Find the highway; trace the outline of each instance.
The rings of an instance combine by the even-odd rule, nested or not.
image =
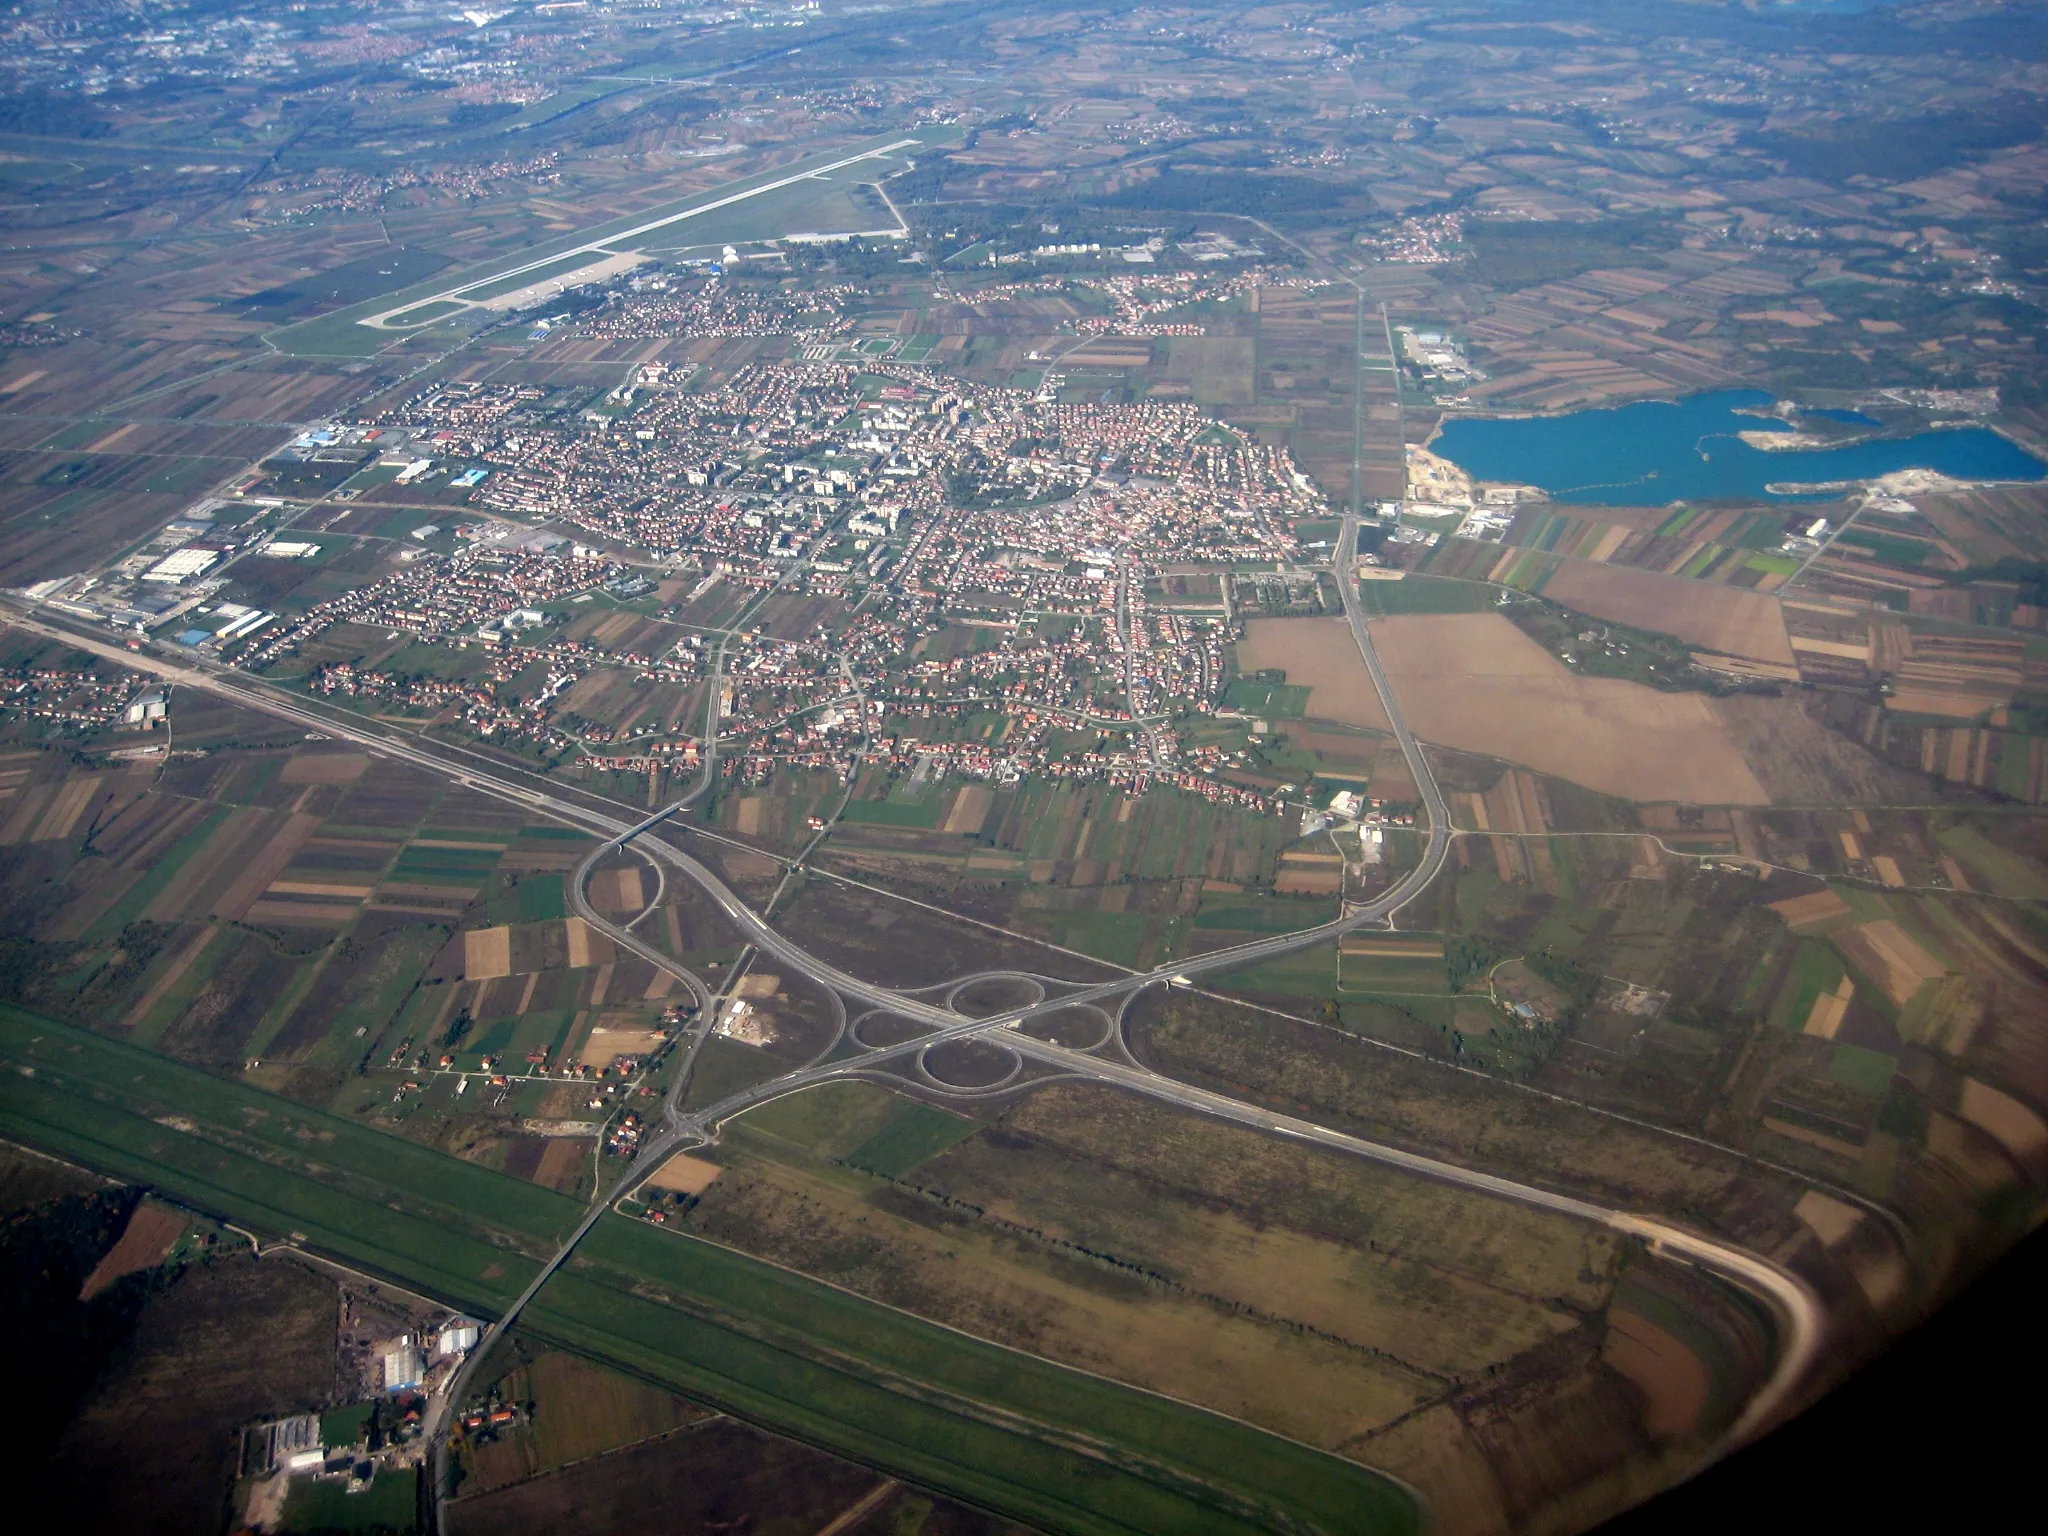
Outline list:
[[[1676,1259],[1715,1273],[1766,1302],[1781,1322],[1780,1347],[1771,1378],[1747,1407],[1724,1450],[1768,1426],[1804,1384],[1825,1340],[1825,1311],[1803,1281],[1742,1250],[1661,1221],[1382,1145],[1171,1079],[1145,1068],[1032,1038],[1015,1027],[1033,1016],[1087,1002],[1102,1003],[1178,977],[1225,970],[1313,945],[1364,925],[1384,922],[1429,886],[1443,869],[1452,842],[1448,806],[1386,680],[1352,577],[1358,518],[1347,514],[1334,563],[1349,627],[1418,788],[1430,823],[1420,863],[1381,896],[1316,927],[1270,937],[1110,981],[1082,984],[990,1017],[974,1018],[859,978],[819,959],[769,925],[700,860],[656,834],[714,782],[716,721],[710,723],[701,782],[681,800],[635,822],[514,781],[506,768],[465,766],[439,751],[321,711],[230,671],[181,665],[24,615],[13,622],[137,670],[215,694],[597,833],[607,840],[577,869],[569,894],[574,912],[629,952],[679,977],[699,1002],[700,1013],[683,1061],[676,1063],[677,1094],[692,1054],[711,1029],[716,1002],[700,978],[588,904],[587,878],[601,855],[632,843],[696,885],[749,945],[841,996],[925,1024],[928,1033],[837,1063],[814,1063],[685,1114],[672,1101],[632,1167],[590,1207],[523,1293],[490,1327],[488,1340],[507,1331],[607,1209],[634,1190],[676,1150],[713,1140],[724,1122],[758,1105],[827,1081],[875,1075],[877,1068],[950,1040],[984,1036],[1017,1055],[1058,1072],[1160,1099],[1185,1109],[1627,1233]],[[450,1391],[431,1415],[437,1488],[445,1488],[447,1422],[458,1392]],[[452,1387],[466,1386],[467,1367]]]

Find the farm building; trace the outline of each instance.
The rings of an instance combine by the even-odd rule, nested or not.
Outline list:
[[[382,1356],[381,1366],[383,1386],[386,1391],[393,1392],[419,1386],[425,1374],[425,1359],[423,1351],[414,1343],[410,1335],[403,1335]]]

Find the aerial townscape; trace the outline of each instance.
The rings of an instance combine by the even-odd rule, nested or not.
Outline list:
[[[2048,1214],[2048,23],[2027,0],[862,0],[304,0],[20,0],[0,14],[0,1282],[14,1343],[9,1485],[70,1532],[902,1536],[1514,1536],[1591,1530],[1787,1429],[1999,1264]]]

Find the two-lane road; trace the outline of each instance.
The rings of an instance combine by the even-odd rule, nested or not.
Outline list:
[[[627,819],[517,783],[508,770],[455,763],[437,750],[319,711],[231,673],[180,666],[29,618],[17,622],[128,666],[219,695],[447,777],[606,837],[602,850],[632,842],[693,882],[750,944],[820,984],[927,1025],[927,1034],[844,1062],[799,1069],[688,1114],[672,1114],[629,1171],[593,1204],[521,1296],[491,1327],[494,1339],[508,1329],[607,1209],[641,1182],[676,1148],[703,1142],[725,1121],[761,1103],[833,1079],[862,1074],[946,1040],[993,1034],[1003,1046],[1056,1071],[1155,1097],[1202,1114],[1406,1169],[1411,1172],[1635,1234],[1674,1256],[1713,1271],[1767,1302],[1782,1321],[1781,1346],[1771,1379],[1748,1407],[1737,1429],[1743,1437],[1768,1424],[1805,1380],[1822,1343],[1824,1312],[1799,1280],[1740,1249],[1644,1216],[1388,1147],[1165,1077],[1145,1069],[1036,1040],[1014,1027],[1033,1016],[1084,1002],[1104,1002],[1171,978],[1223,970],[1314,944],[1393,914],[1433,882],[1442,869],[1450,846],[1449,809],[1385,679],[1351,577],[1357,517],[1347,516],[1335,565],[1350,628],[1423,799],[1430,825],[1421,861],[1388,892],[1327,924],[1210,953],[1144,973],[1086,985],[992,1017],[975,1020],[867,981],[816,958],[766,923],[698,859],[658,836],[665,815]],[[578,870],[573,898],[579,915],[626,949],[684,980],[709,1019],[709,991],[685,967],[589,907],[583,888],[594,859]],[[437,1467],[445,1468],[446,1410],[434,1424]],[[712,781],[708,768],[691,800]]]

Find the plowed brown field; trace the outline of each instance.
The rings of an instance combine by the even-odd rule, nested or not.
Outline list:
[[[1744,589],[1676,578],[1620,566],[1566,559],[1542,587],[1544,597],[1592,616],[1674,636],[1693,646],[1733,656],[1790,665],[1794,659],[1779,601],[1774,597]]]
[[[1711,804],[1765,804],[1769,797],[1731,740],[1711,701],[1697,694],[1666,693],[1623,680],[1579,677],[1498,613],[1399,616],[1374,622],[1372,634],[1403,712],[1416,735],[1441,745],[1511,761],[1626,799]],[[1322,624],[1330,651],[1351,654],[1348,632],[1341,625]]]
[[[1238,670],[1245,674],[1277,668],[1285,672],[1287,683],[1312,689],[1306,712],[1310,717],[1386,731],[1392,729],[1345,622],[1328,618],[1261,618],[1248,621],[1245,638],[1236,648]]]

